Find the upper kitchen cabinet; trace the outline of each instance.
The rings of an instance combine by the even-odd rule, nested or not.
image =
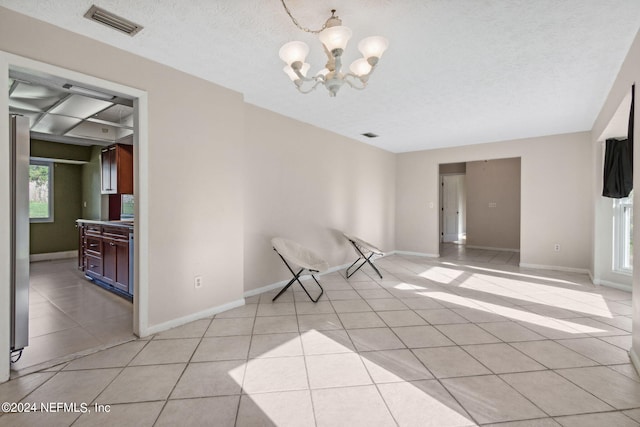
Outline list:
[[[133,194],[133,146],[122,144],[115,144],[101,149],[101,167],[102,181],[101,194]]]

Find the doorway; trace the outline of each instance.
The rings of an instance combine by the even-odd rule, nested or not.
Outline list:
[[[37,264],[33,264],[31,280],[37,282],[31,295],[33,304],[39,305],[39,312],[33,311],[34,317],[49,313],[58,319],[51,321],[38,320],[32,323],[35,333],[55,334],[56,329],[65,330],[72,336],[71,329],[75,328],[86,329],[87,323],[102,324],[102,330],[95,329],[88,333],[92,347],[65,344],[65,340],[48,337],[50,342],[54,342],[57,349],[65,346],[68,351],[62,355],[59,351],[52,351],[49,359],[41,355],[31,360],[55,362],[65,358],[73,357],[71,353],[86,352],[88,348],[103,347],[134,338],[134,334],[142,335],[146,325],[147,302],[146,297],[146,253],[144,249],[148,241],[145,225],[146,214],[145,203],[146,176],[140,173],[140,163],[145,164],[147,153],[146,93],[141,91],[74,72],[1,52],[7,74],[2,78],[10,88],[15,82],[14,78],[6,79],[13,73],[23,73],[37,79],[62,79],[118,97],[129,97],[135,110],[132,119],[136,132],[131,136],[136,159],[135,174],[135,236],[138,243],[134,250],[133,263],[135,267],[133,304],[86,281],[82,273],[77,270],[77,255],[73,258],[63,256],[50,258],[45,261],[36,256]],[[107,323],[105,316],[113,318],[126,319],[128,332],[126,336],[111,333],[117,330]],[[9,376],[9,358],[0,357],[0,383]],[[10,324],[0,320],[0,335],[5,335],[10,328]],[[0,101],[0,111],[9,112],[8,96]],[[0,141],[9,145],[6,133],[0,137]],[[4,259],[7,253],[1,250],[0,257]],[[64,166],[74,162],[57,162]],[[19,366],[15,367],[31,370],[29,366]],[[102,117],[97,117],[96,122],[104,121]],[[73,288],[85,290],[74,293]],[[0,212],[3,217],[8,212]],[[5,286],[10,287],[8,279]],[[90,302],[95,303],[92,309]]]
[[[440,243],[463,245],[468,249],[516,252],[520,251],[521,162],[521,158],[505,158],[443,164],[439,165],[440,179]]]
[[[466,218],[467,214],[466,203],[466,162],[457,163],[441,164],[439,167],[439,185],[440,191],[439,198],[440,204],[439,227],[440,243],[453,243],[464,244],[466,239]]]
[[[466,199],[465,174],[456,174],[452,175],[441,175],[441,215],[442,219],[441,242],[450,242],[463,243],[466,238],[466,206],[465,208]]]

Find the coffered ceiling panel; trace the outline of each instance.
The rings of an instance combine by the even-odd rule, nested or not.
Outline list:
[[[41,120],[36,125],[32,127],[31,131],[48,134],[59,135],[63,135],[75,126],[76,126],[83,121],[81,119],[72,117],[49,114],[43,116]]]
[[[128,105],[123,105],[87,96],[71,93],[69,88],[63,88],[63,83],[58,81],[43,82],[38,78],[33,77],[33,81],[24,80],[30,76],[20,75],[21,80],[11,79],[9,87],[9,101],[10,113],[24,116],[29,118],[32,132],[37,139],[48,139],[59,142],[89,145],[93,144],[102,145],[111,144],[133,133],[133,108]]]
[[[111,102],[91,98],[79,95],[71,95],[66,97],[58,104],[53,108],[48,111],[48,113],[75,117],[87,118],[113,105]]]

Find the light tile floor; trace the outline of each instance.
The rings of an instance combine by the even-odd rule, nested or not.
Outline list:
[[[247,305],[151,337],[122,344],[0,385],[0,401],[86,403],[91,412],[76,412],[1,414],[0,426],[168,425],[263,426],[462,426],[485,425],[524,426],[640,426],[640,379],[628,359],[631,325],[631,293],[591,285],[587,275],[517,268],[518,254],[467,249],[445,245],[441,259],[393,255],[376,261],[385,278],[381,280],[366,268],[347,281],[340,272],[320,277],[327,294],[315,305],[294,286],[275,303],[270,302],[275,291],[247,299]],[[109,412],[95,411],[95,405],[109,405]]]
[[[84,278],[84,274],[76,268],[76,260],[63,260],[36,262],[30,264],[29,345],[18,362],[11,366],[14,375],[30,371],[37,368],[42,363],[72,355],[76,353],[124,342],[135,338],[132,332],[132,303],[101,288]]]

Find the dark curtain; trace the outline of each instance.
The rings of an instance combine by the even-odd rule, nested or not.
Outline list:
[[[603,196],[611,198],[623,198],[628,197],[633,188],[633,153],[635,84],[632,87],[632,97],[628,127],[627,139],[607,139],[604,164],[604,173]]]

